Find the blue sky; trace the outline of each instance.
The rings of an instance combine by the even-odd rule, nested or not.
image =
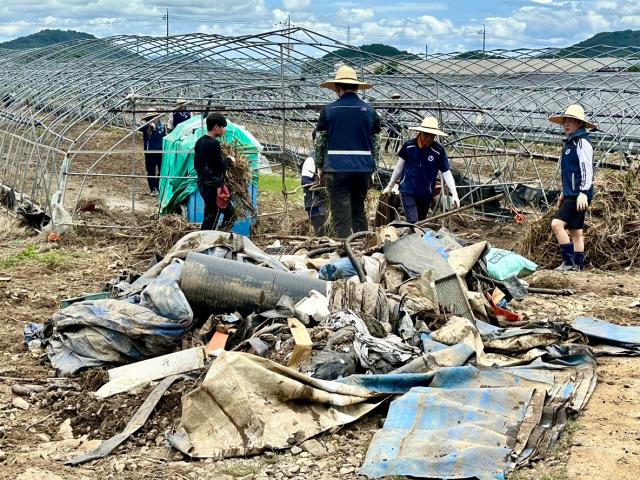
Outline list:
[[[234,35],[274,29],[290,17],[292,24],[311,28],[342,41],[347,41],[347,31],[352,44],[373,43],[387,43],[418,53],[424,52],[426,43],[430,52],[446,52],[479,49],[482,45],[482,24],[486,29],[487,48],[537,48],[547,46],[566,46],[588,38],[597,32],[640,28],[640,0],[467,0],[447,1],[441,0],[411,1],[369,0],[365,1],[343,0],[170,0],[163,1],[131,0],[4,0],[0,5],[0,42],[47,28],[73,29],[88,32],[100,37],[118,34],[165,35],[164,12],[169,8],[170,28],[171,33],[201,32]]]

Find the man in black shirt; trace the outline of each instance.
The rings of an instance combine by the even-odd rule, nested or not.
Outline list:
[[[201,230],[215,230],[219,221],[220,214],[224,215],[221,229],[226,229],[232,226],[234,211],[231,203],[227,201],[227,206],[222,208],[218,206],[219,199],[218,191],[225,186],[226,171],[234,161],[233,157],[224,157],[218,138],[224,135],[227,124],[225,117],[221,114],[213,112],[206,117],[207,132],[195,144],[194,166],[197,173],[198,189],[205,203],[204,219]],[[223,205],[225,199],[220,199]]]

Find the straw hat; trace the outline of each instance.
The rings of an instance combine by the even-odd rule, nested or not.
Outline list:
[[[178,97],[176,101],[176,104],[179,105],[185,105],[187,103],[184,97]]]
[[[337,71],[334,79],[326,81],[320,84],[321,87],[335,90],[336,83],[355,85],[357,85],[360,90],[368,89],[372,87],[369,83],[361,82],[358,80],[356,71],[352,67],[346,66],[341,66]]]
[[[155,108],[151,107],[147,109],[147,113],[141,118],[144,120],[151,118],[157,115],[157,111]]]
[[[549,117],[549,121],[553,123],[562,125],[564,118],[573,118],[581,121],[585,123],[586,128],[593,129],[597,128],[596,125],[586,120],[585,113],[583,107],[577,104],[571,104],[562,115],[556,115]]]
[[[394,93],[391,95],[391,99],[397,99],[401,98],[401,95],[398,93]]]
[[[434,117],[429,116],[424,118],[420,125],[416,127],[409,127],[409,130],[423,132],[445,137],[449,135],[439,129],[438,120]]]

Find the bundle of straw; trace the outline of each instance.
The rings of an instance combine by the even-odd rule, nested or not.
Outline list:
[[[229,145],[222,145],[223,155],[235,157],[235,163],[231,165],[227,171],[227,185],[232,194],[232,200],[234,201],[237,216],[252,215],[255,213],[253,204],[249,192],[249,186],[252,180],[252,173],[251,166],[241,145],[235,142]]]
[[[625,172],[601,172],[595,184],[595,194],[586,219],[588,227],[585,231],[585,250],[588,260],[593,266],[603,269],[617,270],[640,265],[640,169],[636,168]],[[557,210],[553,209],[544,215],[526,225],[524,235],[518,246],[520,253],[546,267],[560,263],[559,248],[549,226]]]

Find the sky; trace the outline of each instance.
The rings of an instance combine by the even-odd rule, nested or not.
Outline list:
[[[363,1],[341,0],[168,0],[164,1],[136,0],[3,0],[0,4],[0,42],[49,28],[69,29],[87,32],[100,37],[123,34],[138,34],[160,36],[166,35],[165,15],[168,8],[170,34],[200,32],[227,35],[240,35],[278,29],[290,20],[292,25],[310,28],[343,42],[358,45],[366,43],[386,43],[414,53],[442,53],[481,49],[484,29],[487,49],[535,48],[572,45],[599,32],[640,28],[640,0],[493,0],[417,1],[369,0]]]

